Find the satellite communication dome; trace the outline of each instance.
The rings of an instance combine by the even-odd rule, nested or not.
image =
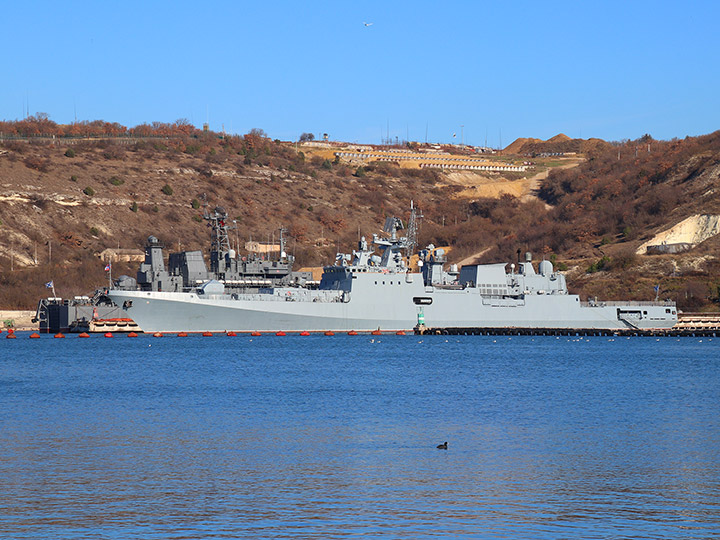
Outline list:
[[[546,260],[544,260],[540,262],[539,267],[539,273],[543,275],[552,274],[553,270],[553,266],[551,262]]]

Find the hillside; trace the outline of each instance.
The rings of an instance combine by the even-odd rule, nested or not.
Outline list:
[[[608,150],[612,145],[600,139],[593,138],[587,139],[573,139],[563,134],[559,134],[545,141],[540,139],[528,138],[519,138],[503,150],[503,154],[511,154],[534,157],[543,154],[585,154],[602,150]]]
[[[289,228],[288,250],[296,255],[299,266],[315,266],[332,262],[336,251],[350,251],[361,234],[377,233],[386,215],[407,216],[410,199],[424,211],[420,244],[452,245],[454,262],[480,253],[482,261],[514,260],[517,249],[550,258],[568,269],[570,288],[587,296],[650,299],[654,284],[662,284],[662,296],[674,298],[686,309],[712,309],[720,280],[716,263],[720,248],[714,236],[685,254],[656,256],[634,255],[634,250],[653,236],[694,214],[720,213],[717,196],[720,147],[718,134],[673,142],[645,141],[594,144],[583,160],[539,159],[525,174],[465,173],[402,169],[389,163],[378,163],[359,169],[328,159],[306,156],[299,145],[270,140],[256,130],[242,137],[225,137],[217,133],[167,134],[161,138],[152,133],[108,140],[42,139],[7,141],[0,143],[0,231],[0,308],[32,308],[39,297],[47,294],[42,284],[52,279],[60,296],[83,294],[108,282],[98,254],[106,248],[141,249],[150,233],[160,238],[171,249],[208,249],[208,230],[201,216],[203,202],[224,206],[238,226],[232,240],[242,248],[247,240],[271,241],[281,226]],[[114,263],[113,274],[135,274],[137,263]],[[549,144],[576,144],[562,136]]]

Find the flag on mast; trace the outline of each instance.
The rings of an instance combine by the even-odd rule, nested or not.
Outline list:
[[[52,280],[48,282],[45,285],[46,288],[54,288],[54,283]]]
[[[107,265],[106,265],[104,270],[107,272],[111,271],[111,262],[108,262]]]

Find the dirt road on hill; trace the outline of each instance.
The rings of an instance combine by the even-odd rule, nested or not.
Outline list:
[[[548,176],[550,168],[546,168],[527,178],[522,178],[514,180],[498,176],[486,176],[470,171],[462,171],[447,173],[448,184],[465,186],[463,190],[455,194],[455,198],[474,199],[483,197],[490,198],[498,198],[504,194],[508,194],[519,198],[523,203],[537,198],[537,192],[542,181]],[[574,167],[581,163],[582,159],[575,159],[570,162],[553,168],[565,169]]]

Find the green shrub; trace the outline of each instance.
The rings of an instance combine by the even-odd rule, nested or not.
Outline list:
[[[122,179],[116,176],[114,176],[109,179],[110,183],[115,186],[119,186],[125,183],[126,182]]]
[[[365,177],[366,176],[366,172],[365,169],[361,166],[357,168],[357,169],[354,176],[361,178]]]
[[[71,175],[70,180],[70,181],[75,182],[77,182],[78,178],[77,175]]]
[[[136,212],[138,211],[138,206],[137,202],[134,201],[131,206],[131,211]]]
[[[156,213],[159,212],[159,207],[156,205],[155,204],[152,208],[152,211]]]
[[[586,271],[588,273],[594,273],[606,269],[609,265],[610,260],[607,256],[603,256],[603,257],[594,263],[591,264]]]
[[[64,154],[66,157],[73,158],[76,156],[75,151],[72,149],[67,149],[65,153]]]
[[[199,209],[200,205],[200,203],[198,199],[194,198],[191,202],[191,205],[193,209]]]
[[[325,159],[322,164],[321,167],[325,169],[330,170],[332,169],[332,163],[327,159]]]
[[[89,186],[83,189],[83,193],[91,197],[94,196],[95,192],[95,190],[91,187]]]
[[[95,227],[91,227],[90,230],[90,234],[93,236],[98,236],[99,234],[99,230]]]
[[[174,192],[172,188],[169,184],[165,184],[162,189],[161,191],[168,196],[173,195]]]
[[[192,218],[195,222],[202,223],[203,219],[200,216],[196,215]]]

